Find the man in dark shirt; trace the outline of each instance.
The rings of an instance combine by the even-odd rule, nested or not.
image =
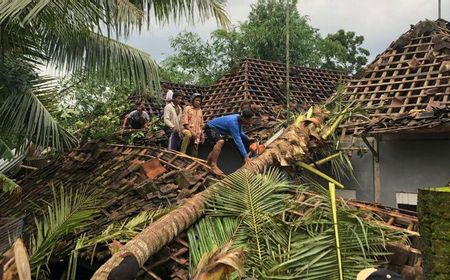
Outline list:
[[[144,110],[144,106],[140,105],[137,109],[126,115],[123,125],[123,128],[126,128],[128,124],[132,129],[141,129],[146,127],[150,119],[148,113]]]

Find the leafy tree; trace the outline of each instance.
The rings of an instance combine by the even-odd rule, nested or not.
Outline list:
[[[237,28],[229,31],[219,29],[211,33],[211,38],[207,41],[203,41],[198,34],[190,32],[183,32],[179,34],[171,40],[171,47],[175,50],[176,54],[169,57],[161,63],[161,78],[167,81],[179,83],[188,83],[200,85],[210,85],[215,81],[236,62],[247,55],[247,47],[242,39],[242,34]]]
[[[198,34],[190,32],[183,32],[171,40],[171,46],[177,53],[177,55],[172,56],[162,62],[162,69],[172,69],[161,73],[166,73],[161,76],[169,81],[176,82],[204,84],[210,81],[210,71],[212,67],[211,54],[211,50],[208,43],[203,41]],[[170,78],[173,74],[175,78]]]
[[[49,64],[60,70],[75,73],[82,73],[95,78],[99,81],[110,80],[114,82],[128,82],[140,87],[158,88],[159,84],[156,64],[148,54],[112,39],[112,35],[127,36],[131,30],[150,23],[150,18],[160,23],[177,21],[182,17],[191,21],[197,18],[204,20],[212,16],[222,25],[227,26],[229,21],[224,11],[225,0],[197,0],[193,1],[179,0],[172,1],[158,0],[127,0],[123,1],[103,0],[98,1],[62,0],[47,1],[37,0],[31,1],[12,0],[0,2],[0,62],[2,69],[0,73],[0,123],[1,139],[17,146],[32,142],[41,147],[49,146],[61,151],[75,144],[74,138],[63,129],[52,117],[46,105],[51,104],[54,86],[49,84],[48,80],[37,74],[39,68]],[[33,73],[32,77],[16,76],[4,78],[16,70],[9,60],[24,64]],[[5,86],[3,81],[12,77],[11,84],[24,85],[15,87]]]
[[[252,9],[246,22],[241,25],[241,29],[243,34],[243,39],[247,45],[251,56],[255,58],[285,62],[286,44],[286,1],[280,0],[259,0],[256,4],[252,5]],[[296,6],[297,0],[290,1],[290,57],[292,64],[314,67],[320,66],[320,57],[319,48],[321,40],[318,30],[314,28],[310,25],[307,16],[301,16]]]
[[[367,63],[367,56],[371,55],[368,50],[362,47],[361,47],[365,37],[356,35],[355,32],[347,32],[341,29],[336,32],[336,33],[328,35],[323,41],[321,51],[324,57],[324,62],[322,67],[329,69],[344,70],[349,73],[354,73]]]
[[[187,32],[181,33],[171,40],[171,46],[176,53],[162,62],[161,67],[162,79],[178,83],[188,83],[202,85],[210,85],[231,67],[244,57],[256,58],[281,62],[285,62],[286,44],[286,1],[280,0],[259,0],[252,8],[247,21],[229,31],[217,30],[211,33],[209,40],[203,41],[198,34]],[[361,47],[364,40],[364,36],[358,36],[353,32],[347,32],[340,30],[335,34],[331,34],[322,39],[317,29],[310,25],[308,17],[301,15],[296,7],[297,1],[290,1],[290,60],[292,64],[313,67],[341,70],[353,73],[367,62],[368,51]]]
[[[130,108],[128,97],[133,90],[129,85],[122,85],[110,82],[106,82],[102,84],[98,84],[95,79],[82,76],[75,75],[68,79],[64,79],[59,83],[62,90],[60,96],[60,103],[56,115],[59,122],[71,132],[79,136],[82,140],[87,139],[95,139],[104,138],[110,136],[120,127],[121,118],[121,114]]]

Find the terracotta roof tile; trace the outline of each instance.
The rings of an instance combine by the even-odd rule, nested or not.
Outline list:
[[[450,121],[450,23],[441,19],[436,21],[425,20],[418,23],[390,45],[388,49],[380,55],[360,73],[356,75],[357,79],[350,81],[346,87],[346,92],[352,100],[357,100],[357,105],[366,111],[369,119],[359,118],[353,118],[352,121],[343,126],[352,131],[357,130],[372,134],[433,127]]]

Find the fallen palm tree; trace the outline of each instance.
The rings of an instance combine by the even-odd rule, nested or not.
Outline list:
[[[335,99],[322,107],[316,106],[304,114],[298,116],[279,138],[270,145],[263,154],[254,159],[251,164],[245,165],[242,169],[255,173],[260,173],[265,169],[274,165],[286,166],[313,161],[313,156],[319,154],[327,145],[326,140],[332,136],[339,123],[351,113],[349,109],[351,104],[343,105],[340,95],[336,95]],[[207,200],[216,192],[220,191],[220,187],[214,187],[197,194],[177,209],[152,224],[121,248],[120,252],[114,255],[96,271],[92,279],[132,279],[140,268],[149,257],[157,252],[177,235],[188,228],[203,216]]]
[[[399,242],[405,235],[400,231],[387,228],[379,224],[380,218],[376,216],[368,218],[364,216],[365,212],[348,206],[342,199],[337,199],[336,212],[340,222],[336,225],[333,220],[333,208],[327,195],[319,186],[315,194],[311,194],[306,186],[293,184],[279,170],[270,169],[260,174],[254,174],[246,170],[240,170],[220,182],[220,190],[208,202],[204,218],[188,230],[189,241],[191,274],[200,279],[228,279],[231,270],[238,270],[241,274],[258,279],[335,279],[341,272],[344,279],[355,279],[358,272],[367,267],[376,267],[385,262],[389,253],[386,249],[385,243]],[[336,246],[335,225],[339,228],[339,247]],[[221,257],[217,257],[216,251],[222,252]],[[216,276],[219,270],[222,274],[222,278]],[[338,247],[341,253],[337,255]],[[216,278],[210,278],[213,274]]]

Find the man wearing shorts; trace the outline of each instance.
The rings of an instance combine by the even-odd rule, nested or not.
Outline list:
[[[224,143],[224,136],[231,136],[246,164],[251,162],[247,151],[244,145],[244,141],[249,143],[250,139],[242,130],[242,126],[246,126],[250,125],[254,113],[248,109],[243,109],[241,113],[224,116],[216,118],[208,122],[205,127],[205,133],[209,143],[213,144],[213,149],[209,154],[207,159],[212,171],[217,175],[223,175],[223,172],[218,168],[217,161]]]

